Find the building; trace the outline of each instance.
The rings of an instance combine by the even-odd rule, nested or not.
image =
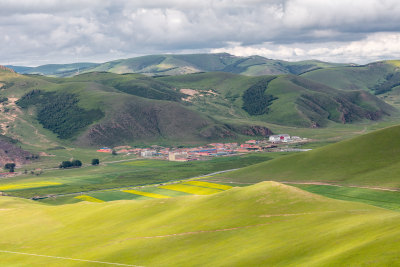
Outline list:
[[[108,153],[112,153],[112,149],[107,147],[104,147],[99,149],[98,148],[97,152]]]
[[[187,161],[188,157],[188,153],[186,152],[177,152],[179,153],[173,152],[169,152],[168,156],[168,160],[171,161]]]
[[[277,135],[273,135],[269,136],[269,141],[272,142],[276,143],[277,142],[286,142],[290,141],[290,135],[286,134],[279,134]]]
[[[152,157],[156,155],[158,153],[154,150],[144,150],[146,151],[142,151],[140,155],[142,156],[140,157]]]

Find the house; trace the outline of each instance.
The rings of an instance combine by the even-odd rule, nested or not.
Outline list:
[[[107,147],[104,147],[99,149],[98,148],[97,152],[108,153],[112,153],[112,149]]]
[[[269,136],[269,141],[274,143],[279,142],[286,142],[290,141],[290,135],[286,134],[279,134],[277,135],[273,135]]]
[[[154,150],[144,150],[146,151],[142,151],[140,155],[142,156],[140,157],[152,157],[156,155],[158,153]]]

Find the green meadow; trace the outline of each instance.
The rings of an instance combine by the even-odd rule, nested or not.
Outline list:
[[[50,206],[27,200],[0,196],[0,235],[8,238],[0,243],[0,256],[2,264],[6,266],[99,266],[123,264],[127,266],[332,266],[395,266],[399,261],[400,248],[397,241],[400,231],[400,214],[395,212],[360,203],[336,200],[309,193],[293,187],[273,182],[265,182],[251,186],[236,188],[208,196],[186,196],[164,199],[155,199],[140,201],[125,200],[101,203],[84,202],[58,206]]]
[[[327,145],[310,151],[293,154],[288,156],[261,163],[233,172],[220,175],[228,178],[233,182],[243,182],[254,183],[265,180],[306,182],[321,182],[340,185],[360,186],[390,188],[396,189],[400,187],[400,126],[394,126],[333,144]]]
[[[45,187],[41,187],[4,190],[7,195],[29,198],[37,196],[42,197],[49,195],[59,195],[116,188],[155,184],[185,179],[220,171],[239,168],[285,155],[286,153],[252,153],[247,155],[216,158],[205,161],[179,162],[172,162],[160,160],[135,160],[109,163],[98,166],[87,166],[79,168],[46,170],[40,175],[32,175],[30,174],[0,179],[0,186],[15,186],[21,184],[44,182],[54,182],[60,184]]]

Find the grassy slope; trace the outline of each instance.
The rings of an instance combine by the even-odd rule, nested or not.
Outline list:
[[[222,193],[209,196],[191,196],[168,199],[141,201],[121,201],[95,204],[91,203],[82,203],[53,207],[28,202],[10,198],[0,198],[1,207],[0,230],[4,242],[0,243],[0,250],[138,265],[151,266],[247,266],[251,265],[298,266],[313,266],[364,265],[377,266],[390,265],[398,262],[399,249],[396,239],[400,233],[399,214],[365,205],[328,199],[277,183],[267,182],[244,188],[235,188]],[[2,263],[7,265],[54,266],[93,266],[93,263],[6,253],[0,252]]]
[[[202,73],[168,77],[162,77],[156,79],[178,88],[189,88],[203,92],[201,96],[196,96],[191,100],[192,108],[198,111],[207,113],[221,120],[241,122],[241,121],[266,122],[273,124],[300,127],[310,127],[316,123],[320,126],[331,126],[328,122],[353,122],[368,118],[378,119],[385,114],[395,114],[394,109],[376,97],[364,92],[348,92],[332,88],[316,82],[291,75],[250,77],[225,73]],[[268,113],[263,115],[251,116],[242,109],[243,104],[242,95],[251,85],[255,84],[261,80],[271,80],[265,93],[273,95],[277,99],[273,101]],[[203,94],[210,89],[217,94]],[[329,109],[327,102],[331,106]]]
[[[400,188],[400,126],[395,126],[330,145],[307,152],[292,155],[264,163],[262,163],[225,175],[235,180],[254,182],[265,180],[290,181],[312,181],[327,182],[348,185],[357,185]]]
[[[238,57],[223,53],[218,54],[198,54],[176,55],[154,55],[111,61],[102,64],[86,71],[107,71],[117,73],[144,73],[154,75],[175,75],[200,72],[206,72],[221,71],[229,73],[240,73],[245,75],[254,76],[273,74],[286,74],[288,73],[297,74],[319,68],[335,67],[344,64],[334,64],[312,60],[308,61],[290,62],[269,59],[258,56],[242,57]]]
[[[382,61],[368,64],[364,66],[350,67],[342,67],[328,68],[307,72],[301,76],[338,89],[353,90],[371,90],[374,86],[383,82],[388,74],[394,72],[398,71],[396,65],[399,61]]]

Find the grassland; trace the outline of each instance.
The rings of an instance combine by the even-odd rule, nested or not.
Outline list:
[[[88,166],[81,168],[69,169],[61,170],[57,168],[53,170],[44,170],[43,174],[39,175],[21,175],[16,177],[4,178],[0,180],[0,187],[9,186],[18,186],[25,184],[51,182],[60,184],[46,187],[41,187],[11,190],[7,190],[7,195],[22,197],[28,197],[54,195],[62,195],[66,194],[101,190],[113,188],[119,188],[161,183],[171,181],[175,181],[185,179],[218,171],[233,169],[246,166],[281,156],[288,153],[256,153],[247,155],[230,157],[217,158],[207,161],[181,162],[173,162],[157,160],[138,160],[109,163],[98,166]]]
[[[364,188],[354,187],[336,186],[324,185],[302,184],[291,184],[291,185],[307,191],[313,193],[336,199],[359,202],[364,203],[391,210],[400,211],[400,192],[396,191],[381,190]]]
[[[47,206],[26,200],[0,197],[0,234],[3,238],[0,247],[1,262],[7,266],[93,266],[96,261],[141,266],[277,266],[392,266],[399,262],[399,249],[397,239],[400,232],[400,214],[364,204],[335,200],[316,195],[288,186],[272,182],[266,182],[252,186],[232,189],[210,196],[187,196],[165,199],[154,199],[143,201],[119,201],[103,203],[83,202],[59,206]]]
[[[337,143],[325,146],[311,151],[295,154],[268,162],[262,163],[224,175],[233,181],[242,182],[257,182],[265,180],[309,182],[309,181],[320,182],[343,185],[352,185],[400,189],[400,138],[400,126],[394,126]]]

